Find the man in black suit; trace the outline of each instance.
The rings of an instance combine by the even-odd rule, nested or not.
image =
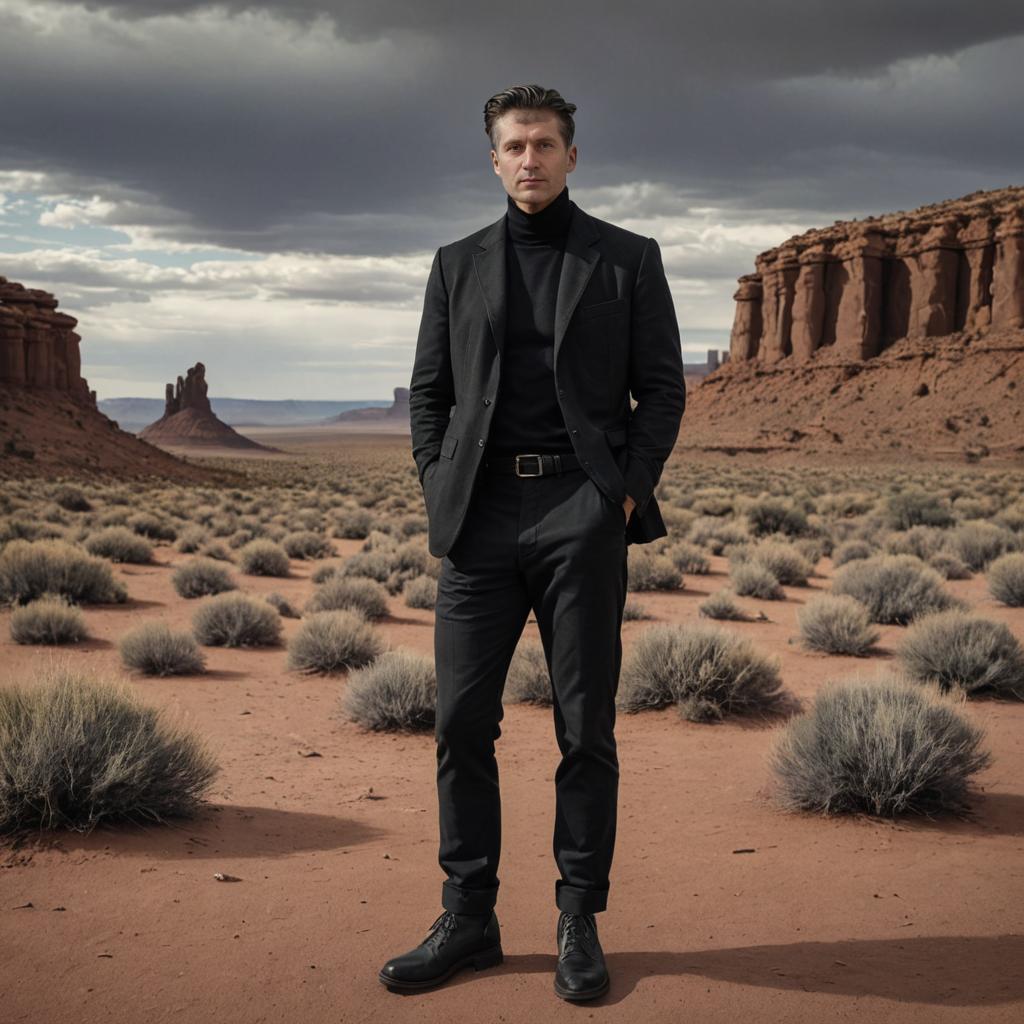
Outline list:
[[[500,800],[494,742],[501,734],[502,692],[510,661],[531,610],[536,616],[552,686],[556,735],[562,757],[555,776],[554,856],[558,865],[555,992],[579,1002],[605,993],[610,982],[593,915],[606,909],[616,824],[618,768],[614,730],[628,546],[668,535],[653,492],[677,438],[685,401],[681,343],[658,242],[590,216],[569,199],[566,178],[575,166],[573,106],[555,91],[533,85],[512,87],[491,98],[483,109],[493,165],[508,194],[506,213],[492,225],[437,250],[430,270],[410,387],[412,446],[428,514],[428,550],[442,559],[435,615],[437,777],[443,910],[420,945],[384,964],[379,979],[393,990],[414,991],[438,984],[461,967],[488,967],[503,961],[496,906],[500,844]]]

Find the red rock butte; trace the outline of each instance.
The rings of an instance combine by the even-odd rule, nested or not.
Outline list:
[[[85,406],[96,407],[96,397],[81,374],[80,337],[74,330],[78,323],[77,319],[57,310],[58,300],[51,294],[40,289],[29,288],[0,276],[0,383],[13,387],[63,392],[74,401]]]
[[[755,273],[741,276],[734,298],[737,304],[730,345],[730,360],[772,363],[788,357],[802,362],[820,348],[831,346],[854,359],[871,359],[899,339],[946,336],[958,331],[1024,327],[1024,187],[980,192],[919,208],[811,230],[757,256]]]
[[[922,207],[811,230],[755,257],[755,272],[740,277],[728,360],[691,388],[677,450],[805,454],[892,460],[921,456],[1021,460],[1024,449],[1024,187],[986,191]]]
[[[103,474],[119,477],[161,476],[182,481],[210,482],[235,476],[227,471],[190,465],[120,429],[115,422],[98,410],[95,391],[91,390],[81,372],[80,337],[76,332],[77,318],[57,311],[58,301],[51,293],[19,284],[0,276],[0,473],[1,477]]]
[[[277,451],[243,436],[214,415],[207,393],[208,387],[205,377],[205,365],[198,361],[194,366],[188,369],[185,377],[178,376],[175,384],[167,383],[165,394],[165,411],[161,418],[140,431],[139,437],[154,444],[178,447],[226,447]]]

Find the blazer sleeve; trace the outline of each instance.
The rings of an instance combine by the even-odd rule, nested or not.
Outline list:
[[[409,401],[412,450],[421,485],[427,469],[439,456],[443,436],[449,425],[451,408],[455,403],[454,381],[452,370],[449,325],[449,301],[440,249],[436,252],[427,282],[410,385]]]
[[[658,242],[649,237],[643,251],[632,294],[629,372],[629,389],[636,402],[629,423],[627,460],[624,472],[626,492],[637,502],[635,513],[642,516],[661,475],[662,469],[676,442],[685,405],[686,395],[680,334]]]

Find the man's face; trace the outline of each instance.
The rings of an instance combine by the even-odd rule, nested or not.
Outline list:
[[[550,110],[513,110],[504,114],[495,122],[498,148],[490,151],[494,170],[501,178],[506,191],[522,211],[535,214],[551,203],[564,190],[567,174],[574,169],[576,162],[576,145],[566,148],[561,134],[559,116]]]

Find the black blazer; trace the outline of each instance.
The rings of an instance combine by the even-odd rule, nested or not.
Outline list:
[[[561,409],[575,451],[585,471],[608,497],[622,504],[628,492],[637,503],[626,527],[627,542],[645,543],[668,534],[653,491],[677,439],[686,396],[679,329],[657,241],[593,217],[570,201],[572,210],[556,301],[554,340],[554,374]],[[489,226],[437,250],[429,273],[410,386],[412,451],[423,490],[428,519],[429,553],[439,558],[450,550],[460,531],[484,453],[499,387],[506,314],[505,215]]]

